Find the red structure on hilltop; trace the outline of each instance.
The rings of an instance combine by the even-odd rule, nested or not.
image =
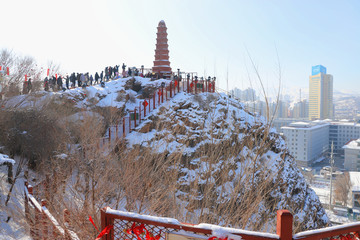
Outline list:
[[[167,28],[164,21],[162,20],[161,20],[158,25],[157,39],[155,53],[155,58],[154,65],[152,69],[152,72],[157,73],[162,76],[170,75],[172,71],[171,70],[169,58],[168,42],[167,37]]]

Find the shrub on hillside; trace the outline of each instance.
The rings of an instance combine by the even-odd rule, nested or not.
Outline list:
[[[2,110],[0,117],[0,138],[1,144],[5,146],[8,151],[9,151],[13,157],[15,154],[22,155],[28,158],[30,166],[35,167],[42,161],[53,155],[56,150],[63,146],[66,135],[64,130],[57,120],[57,117],[49,114],[41,110],[31,109],[29,110],[16,111],[8,110]]]

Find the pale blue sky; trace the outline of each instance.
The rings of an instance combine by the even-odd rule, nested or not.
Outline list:
[[[54,1],[50,0],[0,0],[0,20],[2,32],[0,36],[0,48],[7,47],[19,53],[31,55],[45,66],[47,60],[51,59],[61,64],[64,72],[99,71],[105,66],[125,63],[129,66],[139,66],[152,67],[156,36],[156,28],[160,20],[164,19],[168,28],[168,34],[171,68],[197,72],[201,75],[216,75],[221,87],[226,89],[226,74],[228,66],[229,88],[235,87],[244,88],[249,86],[248,75],[254,81],[254,87],[258,87],[247,50],[258,68],[267,89],[273,91],[278,82],[277,54],[279,55],[284,89],[308,88],[308,79],[313,65],[323,64],[334,77],[334,89],[360,92],[360,1],[294,0],[172,0],[89,0],[85,1],[69,0]]]

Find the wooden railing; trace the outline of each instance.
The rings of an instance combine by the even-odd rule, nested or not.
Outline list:
[[[346,240],[351,239],[359,239],[360,226],[360,222],[325,228],[301,232],[293,235],[293,215],[287,210],[281,210],[277,211],[277,229],[276,234],[250,231],[232,228],[223,228],[219,226],[204,224],[195,225],[191,224],[181,223],[175,219],[167,218],[161,218],[133,213],[113,210],[108,207],[101,209],[101,223],[104,230],[108,225],[113,227],[110,232],[102,237],[102,240],[135,239],[147,240],[147,233],[149,232],[151,236],[159,240],[192,239],[213,239],[213,237],[224,239],[226,236],[229,239],[238,239],[236,236],[240,237],[245,240],[297,240],[336,239]],[[224,236],[216,236],[216,232],[221,232]]]
[[[27,222],[30,227],[30,237],[35,240],[45,239],[68,240],[77,240],[79,239],[76,234],[67,228],[63,228],[48,210],[46,207],[47,204],[45,200],[42,200],[40,204],[33,195],[33,187],[26,182],[25,183],[25,188],[24,192],[25,198],[25,215]],[[64,221],[67,222],[68,214],[69,214],[67,210],[64,210]]]

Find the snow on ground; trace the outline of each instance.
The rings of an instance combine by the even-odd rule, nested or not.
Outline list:
[[[48,103],[53,99],[58,98],[62,99],[65,98],[72,100],[77,108],[94,107],[106,107],[110,106],[120,108],[124,106],[125,102],[116,100],[120,91],[125,91],[135,96],[137,93],[130,89],[125,90],[125,86],[128,80],[134,78],[136,83],[138,83],[144,86],[159,88],[163,82],[167,84],[172,80],[165,79],[151,80],[151,78],[144,78],[136,76],[134,77],[121,78],[107,82],[106,81],[104,89],[100,84],[96,85],[88,86],[84,89],[79,87],[64,91],[52,92],[40,91],[32,94],[15,96],[15,97],[7,99],[4,106],[7,108],[23,108],[38,107],[40,108]],[[132,110],[136,107],[138,107],[141,99],[135,98],[135,101],[126,103],[126,108]],[[90,99],[97,99],[96,103],[90,101]]]
[[[9,158],[9,156],[0,153],[0,166],[4,164],[9,163],[13,165],[15,164],[15,161],[14,160]]]
[[[16,183],[12,192],[10,200],[5,207],[5,202],[11,185],[7,181],[7,168],[3,166],[0,166],[0,229],[0,240],[28,240],[32,239],[27,235],[27,226],[25,222],[24,209],[24,196],[23,192],[24,186],[24,179],[22,175],[17,179]],[[15,166],[16,169],[16,163]]]

